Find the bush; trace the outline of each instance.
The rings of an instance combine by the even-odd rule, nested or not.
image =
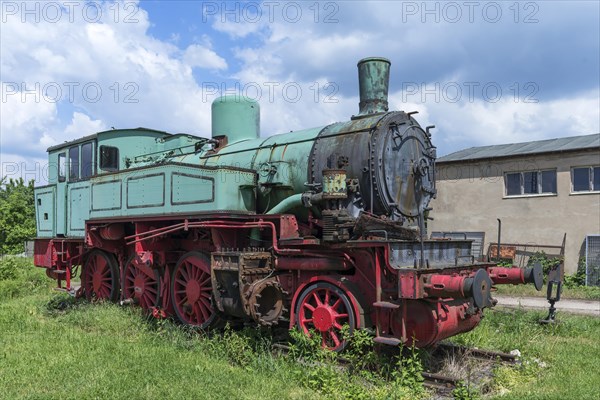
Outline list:
[[[1,178],[0,181],[0,254],[15,254],[23,252],[23,245],[26,240],[36,236],[35,208],[34,203],[34,181],[32,180],[27,183],[21,178],[17,180]]]
[[[575,274],[569,276],[565,275],[564,280],[564,285],[568,288],[572,288],[586,285],[586,272],[585,257],[580,257],[577,270]]]
[[[541,265],[543,270],[544,282],[546,282],[548,276],[551,271],[559,267],[563,261],[562,257],[549,257],[545,252],[541,251],[536,253],[530,257],[527,263],[527,266],[530,267],[534,265],[539,262]]]
[[[42,269],[34,267],[31,258],[15,256],[5,256],[0,259],[0,300],[17,297],[29,293],[38,291],[42,288],[46,288],[50,286],[52,281],[48,279]]]

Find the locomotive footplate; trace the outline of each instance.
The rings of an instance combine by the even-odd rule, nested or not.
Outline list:
[[[225,314],[245,319],[251,319],[262,325],[270,326],[278,323],[286,310],[284,306],[284,299],[286,295],[274,273],[272,255],[267,252],[251,252],[228,251],[224,252],[212,252],[211,257],[211,278],[215,303],[217,309]]]

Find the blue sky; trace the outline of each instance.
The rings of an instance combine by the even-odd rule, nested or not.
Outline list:
[[[357,61],[365,56],[382,56],[391,60],[390,107],[419,113],[418,118],[423,125],[435,124],[434,139],[440,155],[473,146],[596,133],[600,131],[600,10],[598,1],[423,2],[419,1],[371,2],[337,1],[282,2],[162,1],[83,2],[79,3],[2,1],[0,33],[2,100],[0,104],[0,153],[3,175],[32,177],[42,182],[46,147],[105,129],[143,126],[175,132],[210,136],[210,103],[217,95],[239,91],[260,101],[262,136],[345,120],[358,111]]]

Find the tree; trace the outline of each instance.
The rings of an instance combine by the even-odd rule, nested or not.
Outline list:
[[[25,241],[35,237],[36,232],[34,193],[34,181],[32,180],[27,183],[21,178],[17,180],[10,179],[7,183],[5,176],[0,181],[0,254],[14,254],[24,252],[23,246]]]

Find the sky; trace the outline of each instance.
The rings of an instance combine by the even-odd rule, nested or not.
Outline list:
[[[368,1],[238,1],[171,1],[41,2],[1,1],[0,42],[0,175],[11,178],[22,177],[42,183],[46,180],[47,147],[111,128],[143,127],[210,137],[210,103],[219,95],[240,93],[260,102],[262,137],[346,120],[358,112],[357,62],[364,57],[385,57],[391,61],[389,109],[420,112],[415,116],[422,126],[435,125],[432,137],[440,155],[474,146],[600,133],[600,1]]]

